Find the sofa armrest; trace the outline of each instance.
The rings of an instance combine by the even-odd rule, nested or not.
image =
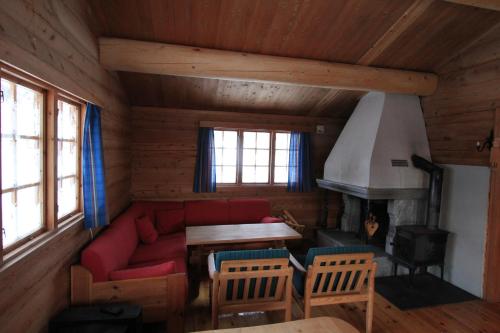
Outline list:
[[[214,273],[216,272],[215,263],[215,258],[214,252],[211,252],[208,257],[208,266],[209,276],[213,281]]]
[[[298,261],[291,253],[290,256],[290,261],[291,263],[294,267],[296,269],[302,273],[306,273],[307,272],[306,270]]]

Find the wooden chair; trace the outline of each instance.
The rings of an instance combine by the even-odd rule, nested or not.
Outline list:
[[[376,270],[376,264],[373,260],[374,253],[366,252],[370,247],[334,247],[332,248],[316,248],[310,249],[304,263],[308,270],[296,259],[291,255],[291,262],[296,269],[293,280],[295,295],[299,303],[303,303],[304,317],[309,319],[311,315],[311,307],[316,306],[346,303],[367,302],[366,315],[366,333],[372,333],[372,328],[375,274]]]
[[[258,311],[266,311],[285,310],[285,321],[291,321],[292,299],[292,280],[293,268],[289,266],[289,251],[280,249],[265,250],[226,251],[210,254],[208,259],[209,273],[212,280],[211,291],[212,313],[212,324],[214,329],[218,329],[218,314]]]

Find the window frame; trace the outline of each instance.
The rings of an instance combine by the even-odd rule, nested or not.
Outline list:
[[[77,129],[76,142],[76,146],[79,148],[77,152],[77,159],[76,181],[78,190],[77,191],[77,202],[76,209],[71,212],[64,215],[59,218],[57,215],[58,207],[55,215],[58,224],[70,221],[72,217],[82,212],[83,211],[82,180],[82,143],[83,129],[82,124],[83,122],[84,104],[58,92],[55,101],[55,124],[56,128],[54,134],[56,149],[55,174],[55,180],[58,190],[58,169],[57,146],[59,139],[57,135],[58,133],[58,119],[59,111],[58,102],[61,101],[74,106],[78,108],[78,113],[77,117],[78,121],[76,128]],[[57,206],[57,199],[56,204]]]
[[[2,204],[0,199],[0,229],[2,233],[0,240],[0,265],[5,263],[5,255],[9,256],[26,246],[31,247],[30,243],[36,244],[39,239],[48,232],[59,228],[74,220],[78,216],[83,216],[83,204],[81,170],[83,123],[85,111],[85,101],[77,97],[67,93],[44,81],[38,79],[5,63],[0,62],[0,79],[4,79],[43,93],[43,107],[41,119],[41,176],[40,180],[42,196],[42,207],[41,211],[42,227],[29,235],[4,248],[3,243],[3,232],[2,227],[3,223]],[[78,209],[72,213],[58,219],[57,214],[57,106],[58,100],[63,100],[79,107],[78,132],[77,139],[78,143],[78,160],[77,164],[78,174],[77,178],[78,184]],[[1,154],[2,146],[0,143],[0,169],[1,167]],[[0,190],[2,180],[0,175]]]
[[[274,179],[275,149],[276,133],[291,133],[291,131],[283,130],[248,128],[214,127],[215,131],[237,131],[237,144],[236,179],[236,183],[222,183],[218,182],[216,183],[218,187],[252,187],[271,186],[282,187],[287,186],[287,182],[275,182]],[[261,132],[270,133],[268,175],[268,182],[252,183],[246,183],[242,181],[243,163],[243,132]]]

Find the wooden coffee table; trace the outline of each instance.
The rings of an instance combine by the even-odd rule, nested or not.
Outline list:
[[[286,240],[302,239],[302,235],[297,232],[284,223],[258,223],[254,224],[243,224],[221,225],[193,226],[186,227],[186,244],[189,246],[201,246],[245,243],[268,242],[272,242],[279,246]]]
[[[190,226],[186,227],[186,242],[189,252],[189,259],[193,258],[198,262],[197,267],[198,271],[201,272],[201,266],[204,257],[212,251],[217,251],[243,249],[255,249],[271,247],[279,248],[284,247],[286,240],[292,240],[301,239],[302,235],[284,223],[256,223],[254,224],[211,225],[203,226]]]

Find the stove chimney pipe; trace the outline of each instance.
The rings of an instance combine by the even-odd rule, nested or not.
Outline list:
[[[437,165],[417,155],[412,155],[412,161],[415,167],[429,173],[430,177],[429,193],[428,198],[427,211],[426,224],[428,228],[434,229],[438,229],[439,225],[439,221],[441,201],[442,190],[443,180],[443,169]]]

